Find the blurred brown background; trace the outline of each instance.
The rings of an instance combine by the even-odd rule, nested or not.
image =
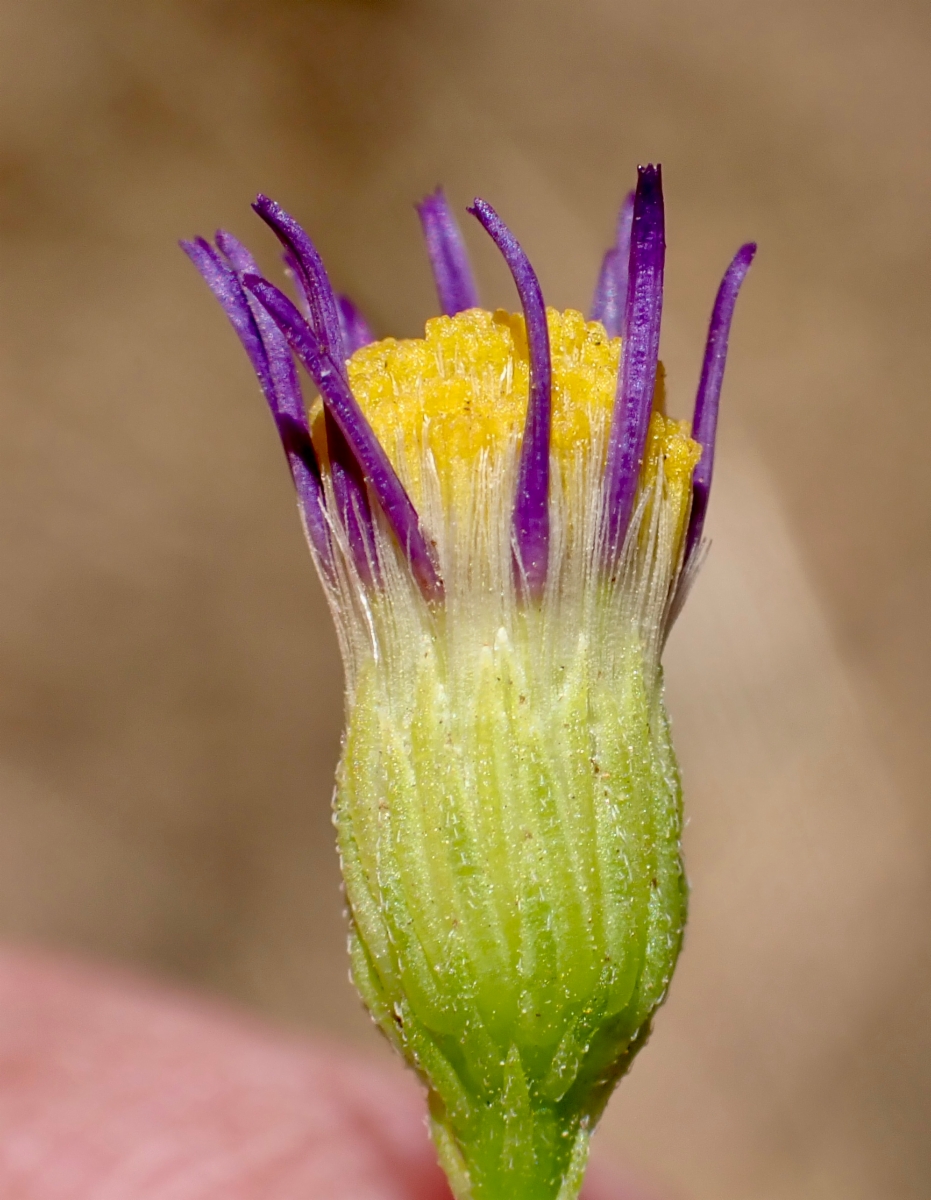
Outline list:
[[[663,348],[675,408],[688,412],[714,289],[731,251],[753,236],[761,247],[738,311],[727,382],[710,559],[668,653],[669,693],[687,787],[692,918],[685,956],[651,1044],[611,1105],[599,1146],[693,1200],[903,1200],[931,1193],[931,868],[928,792],[931,556],[931,204],[929,158],[931,8],[920,0],[670,0],[653,4],[628,0],[331,0],[3,0],[0,4],[0,563],[0,934],[115,958],[230,995],[279,1021],[380,1046],[347,985],[343,927],[328,807],[341,726],[341,673],[334,636],[303,546],[280,450],[243,353],[174,240],[226,224],[273,262],[273,246],[247,205],[261,187],[306,221],[341,288],[353,293],[380,332],[417,333],[434,302],[411,202],[442,180],[458,205],[484,194],[524,240],[552,303],[585,307],[617,204],[640,159],[664,161],[668,204],[668,293]],[[505,273],[480,235],[467,230],[489,302],[514,304]]]

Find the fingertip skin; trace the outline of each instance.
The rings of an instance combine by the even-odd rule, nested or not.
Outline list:
[[[376,1064],[331,1042],[288,1036],[223,1003],[157,984],[124,971],[38,951],[4,948],[0,950],[0,1194],[7,1200],[62,1200],[117,1195],[128,1200],[312,1200],[449,1200],[450,1193],[425,1130],[423,1097],[409,1072]],[[647,1200],[596,1169],[583,1194],[583,1200]]]
[[[414,1079],[401,1069],[387,1069],[324,1040],[289,1037],[230,1007],[116,971],[38,953],[0,950],[0,1195],[6,1200],[73,1200],[106,1195],[134,1200],[289,1200],[299,1197],[333,1200],[448,1200],[448,1189],[425,1128],[423,1101]]]

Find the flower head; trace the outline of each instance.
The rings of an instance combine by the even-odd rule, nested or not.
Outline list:
[[[616,243],[605,256],[590,317],[545,308],[540,282],[519,243],[492,207],[479,199],[470,210],[501,250],[520,298],[521,313],[481,310],[461,234],[441,190],[418,206],[443,315],[428,321],[423,339],[374,341],[355,306],[334,294],[317,250],[301,227],[275,203],[260,196],[254,208],[281,240],[297,303],[260,275],[248,252],[228,234],[184,244],[245,345],[275,419],[295,482],[304,529],[339,631],[347,678],[347,725],[334,802],[350,914],[353,976],[374,1018],[428,1084],[434,1137],[456,1195],[481,1200],[572,1200],[580,1183],[591,1131],[615,1083],[645,1039],[673,972],[685,920],[686,890],[680,857],[681,793],[662,697],[660,653],[700,556],[727,339],[736,296],[756,247],[740,248],[717,294],[692,424],[668,418],[658,357],[665,247],[661,170],[644,166],[620,213]],[[294,362],[310,374],[319,396],[306,406]]]

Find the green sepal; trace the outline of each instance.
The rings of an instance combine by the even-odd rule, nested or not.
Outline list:
[[[515,641],[502,630],[454,654],[424,636],[406,687],[372,661],[357,680],[337,783],[336,822],[352,924],[351,953],[354,979],[375,1020],[428,1085],[432,1132],[458,1200],[572,1200],[580,1186],[590,1135],[614,1086],[648,1035],[651,1016],[664,997],[680,948],[687,892],[680,859],[681,793],[657,669],[649,669],[635,642],[607,662],[596,661],[584,637],[561,661],[546,660],[529,628]]]

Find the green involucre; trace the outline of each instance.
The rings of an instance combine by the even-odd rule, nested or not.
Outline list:
[[[661,675],[634,640],[622,653],[597,656],[583,634],[561,663],[539,653],[530,627],[511,638],[501,629],[491,642],[448,657],[442,640],[423,636],[419,663],[403,685],[379,662],[371,660],[357,678],[337,782],[336,821],[351,922],[351,953],[354,979],[376,1022],[428,1084],[434,1138],[459,1200],[572,1200],[581,1184],[590,1134],[614,1086],[648,1035],[651,1015],[663,999],[680,948],[687,892],[680,858],[681,792],[662,696]]]

